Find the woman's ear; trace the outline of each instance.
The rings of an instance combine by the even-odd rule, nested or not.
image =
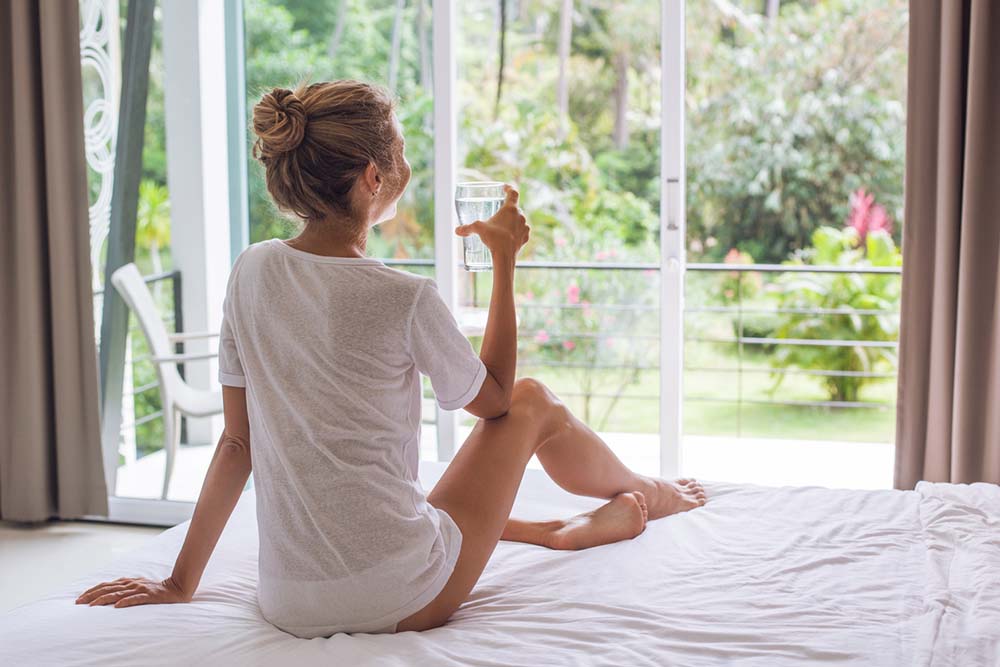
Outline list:
[[[374,196],[380,190],[382,179],[378,169],[373,162],[369,162],[363,174],[363,179],[365,186],[365,190],[363,194],[370,196]]]

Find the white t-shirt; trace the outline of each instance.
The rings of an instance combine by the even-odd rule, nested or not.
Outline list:
[[[488,372],[452,316],[431,279],[390,268],[377,259],[320,256],[293,248],[277,238],[250,245],[236,260],[227,287],[219,351],[219,379],[222,384],[246,387],[260,543],[258,598],[263,615],[277,627],[301,637],[328,636],[337,632],[394,632],[397,622],[424,607],[441,591],[453,571],[463,538],[457,525],[447,513],[430,505],[418,478],[421,406],[421,372],[429,377],[439,405],[448,411],[466,406],[477,394]]]

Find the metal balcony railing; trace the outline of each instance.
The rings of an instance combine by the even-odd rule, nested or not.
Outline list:
[[[738,410],[744,405],[761,404],[801,408],[864,409],[892,410],[895,403],[869,400],[842,401],[746,396],[743,386],[744,376],[759,374],[823,378],[844,377],[884,380],[895,378],[895,369],[844,370],[835,368],[751,367],[746,365],[748,349],[779,346],[895,348],[897,341],[852,339],[804,339],[747,335],[744,326],[747,316],[794,314],[830,317],[849,315],[864,317],[886,316],[898,317],[898,310],[852,308],[847,305],[824,308],[763,307],[746,304],[742,295],[743,276],[754,273],[775,277],[784,274],[840,274],[901,276],[900,268],[753,264],[690,263],[686,268],[692,274],[721,274],[738,275],[736,296],[732,303],[724,305],[687,300],[685,316],[704,314],[733,318],[735,333],[730,336],[713,335],[686,327],[685,342],[692,344],[704,343],[731,347],[735,350],[734,365],[722,366],[685,365],[684,373],[716,373],[722,376],[735,375],[735,398],[685,394],[685,402],[735,403]],[[636,341],[648,347],[652,358],[642,363],[627,364],[597,360],[580,362],[545,359],[526,351],[519,356],[519,367],[535,369],[553,369],[647,371],[658,371],[658,327],[650,327],[654,330],[610,331],[547,331],[551,340],[596,340],[611,337]],[[518,263],[518,269],[587,272],[626,271],[660,272],[657,263],[523,261]],[[612,303],[522,302],[517,307],[523,312],[539,309],[570,311],[585,308],[611,313],[646,313],[654,316],[660,306],[648,303]],[[146,276],[148,285],[170,280],[169,303],[163,303],[168,328],[182,330],[181,276],[179,270]],[[587,392],[560,392],[563,396],[647,401],[660,399],[658,394],[616,394],[599,390]],[[434,267],[433,259],[391,259],[382,259],[387,265],[402,268],[416,268],[422,272]],[[471,282],[471,306],[484,307],[487,294],[476,286],[482,278],[482,274],[469,274]],[[123,419],[123,433],[161,416],[158,411]],[[134,397],[157,388],[155,380],[129,389],[130,405],[134,405]],[[519,340],[531,341],[539,334],[538,330],[523,327],[518,334]],[[133,368],[130,362],[125,371],[132,377]],[[134,324],[129,332],[141,335]],[[94,292],[95,299],[102,294],[99,290]],[[428,390],[424,398],[433,398]],[[433,418],[423,422],[433,424]]]
[[[741,405],[760,404],[791,407],[892,410],[895,402],[864,400],[819,400],[745,396],[743,389],[743,375],[766,374],[773,376],[806,376],[820,378],[857,378],[886,380],[896,377],[895,369],[846,370],[834,368],[805,368],[772,366],[765,368],[746,367],[747,349],[752,346],[760,348],[777,346],[870,348],[875,349],[895,349],[897,340],[838,339],[828,338],[796,338],[746,335],[744,325],[746,316],[795,314],[828,317],[849,315],[863,317],[883,316],[898,317],[898,310],[855,308],[845,305],[825,308],[757,307],[745,304],[742,293],[737,293],[732,304],[722,305],[693,301],[688,295],[685,316],[707,313],[733,317],[737,334],[730,336],[709,335],[686,327],[685,342],[735,346],[735,365],[718,367],[685,365],[685,373],[736,374],[735,398],[725,398],[684,393],[685,402],[715,402]],[[767,264],[688,263],[685,269],[692,274],[738,274],[737,289],[741,292],[744,275],[754,273],[775,276],[786,274],[840,274],[902,276],[899,267],[785,265]],[[564,271],[660,271],[660,264],[644,262],[580,262],[524,261],[517,264],[518,268]],[[566,303],[519,303],[518,309],[546,308],[558,311],[585,308],[608,311],[658,311],[658,304],[592,303],[586,305]],[[659,370],[658,362],[629,366],[617,364],[564,362],[532,358],[529,354],[518,361],[521,367]],[[611,336],[646,342],[654,346],[659,337],[659,331],[605,332],[547,331],[548,338],[583,339]],[[590,393],[588,397],[605,397],[632,400],[658,400],[659,396],[630,394],[624,396]],[[479,289],[472,288],[472,306],[482,306]],[[518,334],[521,339],[532,339],[538,332],[522,329]],[[560,392],[565,396],[584,395],[572,392]],[[480,280],[476,274],[472,274],[473,286]]]

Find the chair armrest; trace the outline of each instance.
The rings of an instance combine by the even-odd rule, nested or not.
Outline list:
[[[180,333],[168,334],[168,339],[172,342],[182,342],[186,340],[192,340],[217,337],[221,334],[218,332],[182,332]]]
[[[155,363],[180,363],[188,361],[206,360],[215,358],[219,355],[215,352],[203,353],[180,354],[142,357],[134,360],[133,363],[140,361],[151,361]]]

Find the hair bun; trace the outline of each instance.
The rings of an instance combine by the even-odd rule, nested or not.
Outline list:
[[[304,104],[290,89],[275,88],[269,93],[265,94],[259,103],[253,109],[253,125],[258,138],[255,147],[255,152],[260,159],[267,159],[291,151],[300,145],[304,138],[307,119]]]

